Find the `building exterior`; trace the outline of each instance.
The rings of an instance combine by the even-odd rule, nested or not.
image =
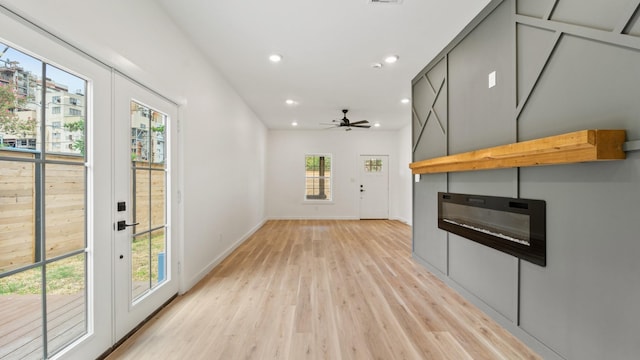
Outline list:
[[[0,59],[0,86],[9,87],[14,95],[14,104],[6,104],[8,110],[13,113],[2,119],[6,121],[12,120],[16,125],[14,129],[0,128],[0,147],[36,150],[42,150],[42,144],[38,144],[39,135],[43,128],[41,124],[41,118],[43,113],[41,109],[44,103],[45,132],[44,147],[45,152],[79,155],[83,153],[84,125],[86,114],[86,99],[83,88],[72,92],[68,90],[68,86],[47,78],[44,82],[46,90],[43,95],[43,80],[30,71],[23,68],[19,61],[13,61]]]

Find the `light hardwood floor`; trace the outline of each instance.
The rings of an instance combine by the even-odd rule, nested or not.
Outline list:
[[[300,221],[269,221],[188,293],[176,299],[110,355],[108,359],[440,359],[540,359],[535,353],[411,259],[411,227],[396,221]]]

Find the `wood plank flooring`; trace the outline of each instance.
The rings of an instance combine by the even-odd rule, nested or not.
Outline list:
[[[41,295],[13,295],[0,295],[0,360],[21,359],[41,359],[43,354],[42,311]],[[54,352],[86,333],[86,311],[84,291],[67,295],[48,295],[47,299],[48,313],[47,317],[48,337],[48,350]]]
[[[446,359],[540,359],[535,353],[411,259],[411,227],[396,221],[299,221],[269,221],[188,293],[176,299],[110,355],[108,359]]]

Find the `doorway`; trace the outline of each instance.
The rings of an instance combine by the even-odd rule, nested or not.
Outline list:
[[[360,219],[388,219],[389,211],[389,178],[388,174],[389,162],[389,155],[360,155],[358,162],[358,166],[360,170],[360,183],[359,187],[360,203]]]

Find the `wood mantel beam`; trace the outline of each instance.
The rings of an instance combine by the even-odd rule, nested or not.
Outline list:
[[[626,137],[626,130],[595,130],[585,130],[515,143],[463,153],[414,162],[409,165],[413,174],[419,174],[466,171],[548,165],[607,160],[619,160],[627,158],[622,148]]]

